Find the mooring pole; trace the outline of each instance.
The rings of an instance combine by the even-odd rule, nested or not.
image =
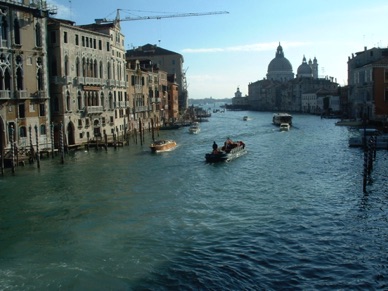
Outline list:
[[[10,137],[11,149],[11,163],[12,173],[15,173],[15,153],[14,136],[14,129],[12,124],[11,126],[11,130],[10,128],[11,133]]]
[[[40,160],[39,145],[38,127],[39,126],[35,125],[36,142],[36,153],[37,167],[40,168]]]
[[[60,144],[61,160],[62,165],[64,162],[64,148],[63,133],[63,124],[61,121],[60,126]]]
[[[52,122],[50,127],[51,133],[51,146],[52,158],[54,158],[54,123]]]

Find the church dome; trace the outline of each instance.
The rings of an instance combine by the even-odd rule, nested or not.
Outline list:
[[[268,67],[268,73],[275,72],[283,71],[284,72],[292,72],[292,66],[288,59],[284,57],[283,49],[279,43],[275,57],[269,64]]]
[[[300,77],[311,77],[312,75],[312,68],[307,64],[306,59],[304,56],[303,59],[302,64],[298,67],[297,72],[297,76]]]
[[[284,55],[282,47],[279,42],[279,44],[275,57],[269,64],[268,66],[267,77],[269,80],[286,81],[293,79],[294,75],[294,74],[292,70],[292,66],[288,59],[284,57]]]

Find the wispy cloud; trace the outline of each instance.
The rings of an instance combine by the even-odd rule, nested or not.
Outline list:
[[[195,54],[206,53],[211,53],[234,52],[249,52],[268,51],[272,51],[276,48],[279,43],[277,42],[270,42],[266,43],[261,43],[251,44],[236,46],[225,47],[207,48],[187,48],[182,50],[183,53],[191,53]],[[306,42],[282,42],[281,44],[283,48],[298,47],[304,46],[310,44]]]

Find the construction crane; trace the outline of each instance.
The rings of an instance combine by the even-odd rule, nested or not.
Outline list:
[[[117,9],[116,19],[109,19],[105,18],[99,19],[95,19],[96,24],[108,23],[115,22],[113,23],[118,23],[121,21],[132,21],[157,19],[158,20],[164,18],[175,18],[182,17],[201,16],[210,15],[225,14],[229,14],[229,12],[225,11],[201,12],[203,13],[188,13],[165,15],[143,16],[132,17],[130,16],[122,18],[120,16],[120,12],[124,9]]]

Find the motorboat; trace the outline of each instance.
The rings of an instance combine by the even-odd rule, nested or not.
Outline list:
[[[287,123],[281,123],[279,127],[279,130],[282,131],[289,131],[290,127],[291,126]]]
[[[274,113],[272,121],[274,125],[276,125],[280,126],[282,123],[286,123],[290,125],[291,127],[292,123],[292,115],[291,115],[287,113]]]
[[[194,134],[198,134],[200,131],[200,127],[198,122],[194,122],[190,125],[189,129],[189,133]]]
[[[155,140],[150,146],[152,152],[163,152],[173,150],[177,145],[175,141],[173,140]]]
[[[350,137],[349,140],[349,147],[365,147],[369,144],[372,137],[374,138],[373,144],[376,149],[388,149],[388,135],[384,134],[382,134],[379,130],[373,129],[359,129],[358,134]]]
[[[243,119],[244,121],[248,121],[249,119],[249,117],[248,116],[244,116]]]
[[[239,157],[243,155],[247,152],[245,148],[245,144],[241,141],[236,141],[238,142],[225,143],[225,145],[220,149],[216,149],[214,148],[212,152],[205,155],[206,162],[210,163],[223,162],[227,162]]]

